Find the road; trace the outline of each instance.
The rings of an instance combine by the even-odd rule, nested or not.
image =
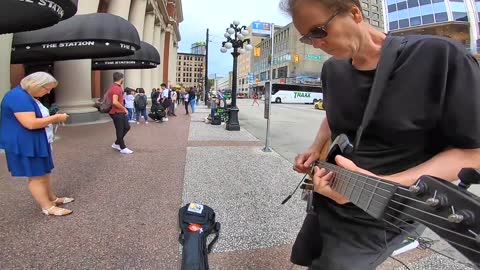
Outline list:
[[[314,109],[313,104],[277,104],[273,103],[271,107],[272,113],[270,124],[270,147],[289,161],[293,163],[293,160],[297,154],[304,151],[312,142],[325,115],[324,111]],[[251,106],[253,100],[237,100],[237,105],[240,109],[239,116],[240,125],[258,138],[264,142],[266,133],[267,121],[264,117],[264,103],[260,101],[260,106],[255,105]]]

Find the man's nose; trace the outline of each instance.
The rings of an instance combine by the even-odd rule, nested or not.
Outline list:
[[[324,39],[312,39],[312,46],[315,48],[320,48],[320,49],[325,46],[326,42]]]

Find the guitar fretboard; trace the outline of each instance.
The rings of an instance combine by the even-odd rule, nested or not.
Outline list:
[[[354,204],[375,218],[379,219],[383,217],[385,211],[392,197],[395,193],[397,189],[397,185],[385,181],[379,178],[366,175],[350,171],[336,165],[323,161],[318,161],[314,164],[334,173],[333,179],[331,183],[331,188],[345,197]]]

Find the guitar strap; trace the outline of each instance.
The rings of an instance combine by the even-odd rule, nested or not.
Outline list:
[[[400,51],[405,45],[407,41],[404,37],[392,36],[387,35],[382,48],[380,58],[376,70],[371,90],[363,116],[362,121],[357,131],[353,146],[354,146],[354,151],[357,149],[364,130],[368,125],[375,111],[380,99],[383,90],[386,88],[389,77],[394,68],[394,64]]]

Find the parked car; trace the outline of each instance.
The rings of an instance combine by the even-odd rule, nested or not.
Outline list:
[[[238,93],[237,96],[238,99],[242,99],[246,97],[247,96],[243,93]]]
[[[324,110],[323,104],[323,100],[320,99],[320,100],[314,103],[314,107],[315,109]]]

